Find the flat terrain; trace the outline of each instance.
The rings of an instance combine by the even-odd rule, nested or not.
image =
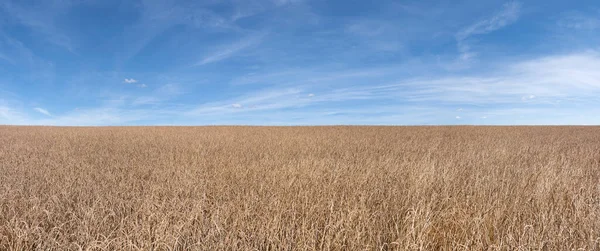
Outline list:
[[[433,249],[498,250],[531,249],[562,250],[600,250],[600,127],[114,127],[80,128],[2,126],[0,130],[0,250],[48,249],[165,250],[375,250]]]

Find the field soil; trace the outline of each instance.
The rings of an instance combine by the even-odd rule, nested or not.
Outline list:
[[[372,127],[366,126],[300,127],[36,127],[0,126],[0,250],[383,250],[600,250],[600,127]]]

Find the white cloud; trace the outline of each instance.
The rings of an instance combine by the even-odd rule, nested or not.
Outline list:
[[[461,119],[461,117],[459,116],[454,117],[457,119]]]
[[[137,86],[141,88],[145,88],[148,86],[145,84],[138,84]]]
[[[132,79],[125,78],[124,81],[124,83],[133,84],[133,83],[137,83],[138,81],[138,80],[131,78]]]
[[[47,116],[52,116],[47,110],[42,108],[37,107],[33,109],[38,112]]]
[[[242,108],[242,105],[237,103],[230,105],[234,108]]]
[[[312,93],[311,93],[306,96],[310,97],[312,97],[316,96]]]
[[[534,95],[530,95],[528,96],[524,96],[520,99],[524,101],[530,100],[536,98],[536,96]]]

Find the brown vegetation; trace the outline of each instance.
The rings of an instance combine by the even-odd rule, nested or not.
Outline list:
[[[600,249],[600,127],[106,127],[102,128],[0,127],[0,250],[46,249],[169,250],[336,250],[457,249],[480,250],[546,249],[551,250]]]

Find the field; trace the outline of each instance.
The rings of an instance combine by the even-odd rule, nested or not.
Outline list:
[[[548,250],[600,250],[600,127],[147,127],[99,127],[95,128],[27,127],[0,126],[0,250],[54,249],[113,250],[370,250],[440,249],[491,250],[539,249]]]

